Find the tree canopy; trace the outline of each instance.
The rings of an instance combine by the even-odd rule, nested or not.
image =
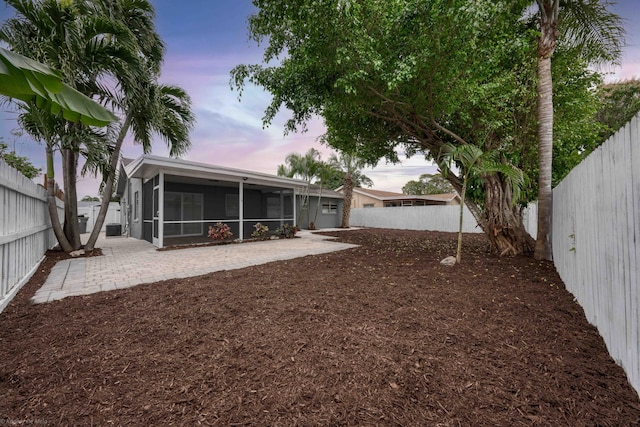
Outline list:
[[[391,2],[379,0],[344,1],[337,0],[318,3],[300,2],[294,7],[287,1],[255,1],[260,11],[250,18],[251,35],[258,41],[268,40],[263,65],[239,65],[232,73],[236,86],[241,90],[246,80],[264,87],[274,96],[263,120],[269,122],[283,105],[293,112],[288,129],[300,127],[314,114],[321,114],[328,128],[328,138],[337,149],[358,153],[373,163],[382,157],[396,161],[396,147],[400,145],[410,154],[420,152],[433,156],[445,143],[474,144],[484,151],[500,148],[504,155],[517,152],[518,135],[513,133],[533,105],[518,106],[531,96],[531,86],[535,47],[534,33],[519,19],[528,2],[511,1],[417,0]],[[497,229],[509,233],[519,228],[516,212],[501,212],[484,215],[482,206],[470,204],[470,208],[489,236]],[[511,236],[492,241],[498,246],[504,244],[516,253],[530,250],[532,245],[521,228]],[[497,192],[488,200],[510,207],[511,192],[497,174],[487,180],[497,181],[484,187]],[[463,181],[451,172],[447,178],[459,192]],[[277,58],[279,65],[270,65]]]
[[[418,153],[432,159],[444,144],[473,145],[484,151],[500,153],[501,162],[520,168],[524,173],[522,193],[525,201],[537,197],[538,158],[536,128],[536,76],[538,27],[531,15],[531,1],[403,0],[330,0],[318,2],[275,0],[254,0],[259,11],[248,20],[252,39],[267,44],[262,64],[239,65],[232,72],[232,84],[241,92],[247,81],[263,87],[273,95],[263,119],[268,124],[282,107],[292,111],[287,130],[303,128],[306,121],[315,115],[322,116],[327,127],[327,138],[335,149],[358,153],[372,163],[383,157],[397,161],[396,149],[401,148],[409,155]],[[502,173],[496,172],[469,181],[469,207],[497,251],[504,253],[523,253],[533,250],[533,242],[524,229],[518,207],[513,205],[513,189]],[[592,143],[579,137],[593,130],[593,77],[587,69],[587,62],[575,46],[566,45],[558,49],[555,56],[565,63],[554,71],[568,99],[571,91],[575,91],[578,105],[569,102],[561,106],[554,126],[559,127],[558,149],[573,155],[575,147]],[[446,178],[459,193],[462,189],[462,178],[450,171]]]
[[[635,79],[629,80],[610,83],[601,85],[598,90],[598,94],[601,104],[597,112],[596,117],[598,121],[603,127],[600,133],[600,139],[603,141],[607,139],[632,119],[640,110],[640,80]]]
[[[453,192],[455,190],[448,181],[444,178],[442,174],[423,174],[416,180],[410,180],[403,186],[402,190],[403,194],[412,195],[420,195],[441,194]]]

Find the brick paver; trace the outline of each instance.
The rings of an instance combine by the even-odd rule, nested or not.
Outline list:
[[[168,279],[191,277],[217,271],[243,268],[275,261],[286,260],[304,256],[322,254],[351,248],[357,246],[351,244],[332,242],[330,237],[318,235],[303,230],[298,234],[300,238],[215,246],[209,246],[158,252],[153,245],[145,241],[123,237],[113,237],[105,238],[103,233],[95,246],[102,249],[104,256],[75,259],[60,261],[55,265],[45,283],[32,298],[33,303],[43,303],[61,299],[71,296],[85,295],[103,291],[110,291]]]

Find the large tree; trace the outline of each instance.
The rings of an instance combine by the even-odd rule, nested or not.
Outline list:
[[[522,99],[519,83],[521,66],[534,51],[534,39],[521,18],[528,3],[519,1],[411,0],[402,2],[375,0],[340,0],[321,2],[255,0],[259,12],[250,18],[251,36],[258,41],[268,41],[263,65],[241,65],[232,70],[235,83],[240,90],[247,80],[266,88],[274,97],[263,119],[269,123],[283,105],[293,112],[287,129],[299,128],[316,113],[324,118],[330,136],[338,136],[336,148],[362,153],[365,158],[375,161],[382,157],[395,159],[395,148],[401,144],[407,152],[437,153],[445,143],[474,144],[484,151],[498,149],[513,139],[514,119],[513,106]],[[511,184],[498,173],[483,176],[484,199],[468,201],[470,208],[497,252],[515,254],[533,251],[534,241],[523,228],[519,208],[513,204]],[[462,178],[450,171],[447,178],[458,192],[462,191]]]
[[[538,259],[551,259],[551,248],[549,238],[551,215],[552,189],[552,164],[554,117],[552,71],[552,60],[558,41],[577,47],[582,52],[585,59],[590,62],[612,61],[618,58],[623,41],[623,28],[619,17],[608,10],[609,2],[602,2],[598,0],[537,0],[539,33],[537,55],[538,59],[538,141],[539,163],[538,186],[538,217],[537,236],[534,257]]]

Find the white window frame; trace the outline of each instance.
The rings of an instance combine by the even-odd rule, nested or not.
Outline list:
[[[338,204],[334,202],[329,201],[327,202],[323,202],[322,205],[322,214],[324,214],[337,215],[338,211]]]
[[[139,221],[139,191],[135,191],[134,193],[133,216],[134,221],[137,222]]]

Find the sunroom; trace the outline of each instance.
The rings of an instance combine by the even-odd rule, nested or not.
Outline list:
[[[117,194],[121,197],[123,234],[150,242],[159,248],[169,246],[207,242],[209,227],[221,223],[230,227],[234,239],[249,239],[258,222],[268,226],[272,232],[285,224],[296,225],[296,192],[307,184],[303,181],[259,173],[176,159],[145,155],[135,160],[123,159],[118,182]]]

